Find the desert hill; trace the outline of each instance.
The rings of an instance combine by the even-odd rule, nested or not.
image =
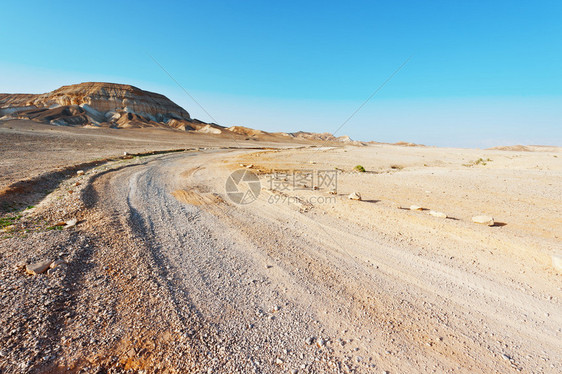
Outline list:
[[[188,112],[161,94],[145,91],[130,85],[95,82],[88,82],[79,84],[64,86],[51,92],[40,94],[0,94],[0,117],[4,119],[16,118],[33,120],[54,125],[73,126],[96,126],[122,128],[137,127],[171,127],[186,130],[198,129],[200,121],[193,121]]]
[[[173,129],[217,135],[223,134],[257,140],[285,139],[290,138],[303,141],[340,142],[361,145],[346,136],[336,137],[329,133],[296,132],[292,133],[271,133],[242,126],[232,126],[227,128],[213,123],[207,123],[192,118],[187,111],[163,95],[143,90],[132,85],[98,82],[88,82],[64,86],[45,94],[0,94],[0,120],[25,119],[51,125],[64,126],[124,128],[158,128]]]

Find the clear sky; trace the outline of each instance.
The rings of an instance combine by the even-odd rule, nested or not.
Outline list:
[[[222,125],[242,125],[272,131],[335,131],[410,55],[412,60],[337,133],[360,140],[407,141],[443,146],[482,147],[510,144],[545,144],[562,145],[562,1],[276,1],[170,1],[166,2],[122,1],[73,2],[4,0],[1,7],[0,38],[0,92],[46,92],[67,84],[89,81],[106,81],[130,84],[166,95],[201,120],[212,121],[160,68],[148,55],[155,57],[185,89]]]

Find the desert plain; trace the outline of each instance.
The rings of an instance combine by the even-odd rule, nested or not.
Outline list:
[[[39,372],[372,373],[456,372],[461,373],[559,373],[562,369],[562,294],[561,271],[556,262],[562,248],[562,148],[533,146],[492,149],[461,149],[375,143],[358,144],[264,136],[241,137],[154,129],[75,128],[19,119],[0,121],[0,199],[3,204],[0,239],[0,372]],[[239,182],[240,192],[252,194],[244,204],[235,203],[226,181],[237,170],[258,179],[259,193]],[[30,275],[30,265],[45,262],[52,268],[42,274]],[[493,217],[494,225],[474,223],[473,216]],[[329,187],[319,176],[330,174]]]

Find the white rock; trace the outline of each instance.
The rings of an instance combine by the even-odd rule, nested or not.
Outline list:
[[[551,257],[553,267],[558,271],[562,273],[562,254],[553,254]]]
[[[349,195],[348,194],[348,199],[353,200],[358,200],[360,201],[362,199],[360,193],[356,192],[354,192]]]
[[[447,215],[444,213],[436,211],[430,210],[429,214],[435,217],[442,218],[447,218]]]
[[[77,173],[78,176],[84,175],[84,171],[82,170],[78,170]]]
[[[75,226],[77,223],[77,219],[72,219],[67,221],[66,220],[64,228],[69,228]]]
[[[475,223],[488,225],[489,226],[493,226],[494,224],[494,220],[491,216],[479,215],[481,216],[476,216],[472,217],[472,221]]]
[[[277,358],[275,362],[277,365],[281,365],[285,362],[280,358]]]
[[[205,133],[210,134],[221,134],[222,131],[220,129],[212,127],[212,126],[208,124],[197,130],[197,132]]]
[[[424,209],[420,206],[416,205],[411,205],[409,209],[415,211],[420,211]]]
[[[250,164],[245,167],[247,168],[253,168],[253,164]]]

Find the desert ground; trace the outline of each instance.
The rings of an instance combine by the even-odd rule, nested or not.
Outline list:
[[[373,144],[363,146],[290,140],[251,139],[150,129],[86,129],[46,125],[28,121],[0,121],[0,192],[3,231],[0,235],[0,372],[335,373],[558,373],[562,371],[562,274],[552,261],[562,250],[562,148],[530,147],[523,150],[483,150]],[[226,182],[236,169],[259,178],[259,194],[243,205],[232,202]],[[62,262],[44,274],[26,275],[26,265],[46,260]],[[472,216],[493,216],[494,226],[472,222]],[[319,175],[336,175],[336,185],[320,183]],[[347,198],[356,191],[362,200]]]

